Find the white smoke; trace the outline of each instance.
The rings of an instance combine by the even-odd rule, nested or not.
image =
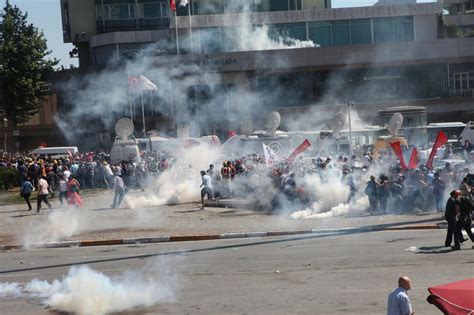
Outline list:
[[[205,144],[200,145],[184,149],[178,154],[170,169],[160,174],[160,177],[152,185],[151,189],[152,193],[148,192],[144,195],[136,196],[127,196],[125,200],[126,204],[132,209],[144,207],[185,203],[199,201],[200,199],[200,187],[201,181],[200,170],[206,171],[210,164],[214,163],[218,158],[220,153],[219,149],[214,146]]]
[[[85,220],[85,216],[79,213],[82,210],[69,208],[64,210],[60,209],[55,210],[48,215],[45,220],[41,221],[40,223],[30,224],[27,229],[23,233],[23,239],[22,244],[26,247],[36,244],[40,244],[61,241],[66,239],[81,232],[86,224]]]
[[[86,265],[70,268],[66,276],[61,279],[51,282],[35,279],[25,284],[13,283],[0,283],[0,297],[17,297],[36,298],[40,299],[43,305],[64,312],[70,312],[76,314],[93,314],[97,315],[123,311],[139,307],[148,307],[160,302],[171,301],[175,300],[177,289],[177,276],[169,272],[164,265],[154,261],[139,271],[129,271],[115,277],[110,277],[92,269]]]

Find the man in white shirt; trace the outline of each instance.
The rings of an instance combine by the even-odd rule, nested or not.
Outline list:
[[[38,182],[38,187],[37,206],[37,213],[39,213],[41,208],[41,204],[43,200],[48,206],[51,210],[52,206],[48,200],[49,189],[48,191],[49,186],[47,182],[44,177],[41,177]]]
[[[204,209],[205,204],[204,202],[204,198],[207,194],[208,199],[214,199],[214,195],[211,176],[207,175],[205,171],[201,171],[200,173],[202,177],[202,184],[199,186],[203,189],[201,189],[201,201],[202,205],[201,209]]]
[[[411,302],[406,292],[411,289],[411,282],[410,278],[406,276],[401,276],[398,281],[398,288],[393,291],[393,292],[389,294],[388,298],[387,315],[409,315],[414,314],[412,307]]]

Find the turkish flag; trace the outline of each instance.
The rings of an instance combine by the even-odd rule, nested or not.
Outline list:
[[[429,169],[433,169],[433,161],[438,149],[442,146],[447,143],[448,139],[447,135],[442,131],[440,131],[437,136],[437,138],[434,144],[429,157],[427,161],[426,166]]]
[[[413,148],[412,153],[410,159],[408,168],[412,169],[416,169],[418,166],[420,162],[417,150],[415,149],[417,148]]]
[[[407,169],[407,167],[404,161],[404,158],[400,143],[400,141],[398,141],[396,142],[390,143],[391,146],[395,154],[399,160],[401,165],[402,169]]]
[[[176,12],[176,5],[175,0],[170,0],[170,9],[174,12]]]
[[[293,152],[286,160],[290,162],[293,161],[295,157],[306,150],[311,144],[308,139],[305,139]]]

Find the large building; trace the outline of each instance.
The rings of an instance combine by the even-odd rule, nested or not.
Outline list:
[[[474,38],[469,37],[474,22],[469,2],[457,0],[444,6],[439,3],[413,3],[409,1],[386,1],[370,7],[332,8],[330,0],[191,0],[181,7],[178,0],[176,16],[170,9],[168,0],[61,0],[64,36],[64,41],[73,43],[77,48],[70,54],[79,57],[81,69],[98,69],[111,62],[123,59],[145,57],[148,47],[154,45],[154,64],[158,70],[170,65],[189,66],[189,70],[179,76],[169,77],[180,87],[173,90],[169,99],[159,99],[166,104],[163,115],[148,115],[153,104],[153,96],[147,104],[147,126],[169,132],[173,130],[179,135],[219,134],[222,138],[230,130],[247,133],[258,127],[268,112],[275,110],[282,112],[284,129],[314,128],[315,117],[329,117],[318,113],[336,112],[348,102],[354,102],[361,116],[376,123],[378,109],[391,106],[426,106],[429,121],[474,121]],[[186,116],[180,115],[177,107],[186,108]]]

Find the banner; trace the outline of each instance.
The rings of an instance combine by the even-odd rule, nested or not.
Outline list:
[[[278,155],[268,146],[262,143],[264,152],[265,161],[267,166],[270,167],[274,165],[278,160]]]
[[[448,139],[447,135],[442,131],[440,131],[437,136],[437,138],[434,144],[426,164],[426,167],[429,169],[433,169],[433,161],[438,149],[442,146],[447,143]]]
[[[416,169],[418,166],[420,162],[417,149],[414,147],[412,151],[412,153],[410,159],[408,168],[412,169]]]
[[[402,169],[407,169],[407,167],[404,161],[404,158],[402,150],[400,144],[401,144],[400,141],[396,141],[398,142],[390,143],[390,144],[395,154],[399,160],[401,165]]]
[[[307,148],[311,146],[310,140],[306,139],[291,153],[291,154],[287,159],[287,161],[292,162],[296,157],[298,155],[305,151]]]

